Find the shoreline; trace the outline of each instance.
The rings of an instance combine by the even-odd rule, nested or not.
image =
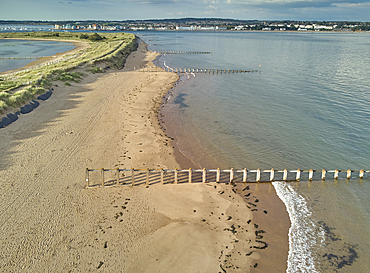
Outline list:
[[[14,69],[1,72],[0,71],[0,76],[6,75],[7,74],[16,73],[22,71],[22,70],[31,69],[37,66],[42,65],[52,60],[54,61],[57,60],[62,59],[65,54],[72,54],[84,49],[88,47],[87,42],[79,41],[75,40],[59,39],[51,39],[31,38],[3,38],[3,40],[23,40],[28,41],[26,40],[43,41],[52,41],[70,43],[76,48],[69,50],[57,53],[53,55],[42,57],[23,66],[19,68]]]
[[[156,54],[147,52],[141,43],[137,51],[131,52],[123,69],[100,74],[88,74],[81,82],[66,86],[58,83],[52,97],[33,111],[0,131],[0,174],[2,191],[0,195],[0,236],[1,252],[0,267],[2,271],[89,271],[104,270],[128,272],[178,271],[183,272],[217,272],[224,267],[234,267],[238,273],[248,271],[259,254],[255,253],[245,258],[246,250],[255,245],[250,242],[255,239],[254,228],[246,223],[253,217],[242,198],[233,192],[231,185],[164,185],[84,189],[84,168],[134,167],[149,168],[173,168],[178,167],[172,148],[168,143],[170,139],[163,134],[156,113],[162,99],[178,78],[172,73],[157,72],[141,73],[133,71],[134,66],[150,65]],[[105,179],[109,179],[115,174],[107,174]],[[84,66],[76,70],[84,71]]]
[[[251,208],[253,215],[253,221],[263,230],[267,232],[263,234],[263,238],[268,244],[268,248],[254,251],[261,257],[257,260],[258,268],[252,268],[250,272],[272,272],[270,268],[274,268],[274,272],[285,272],[287,268],[289,245],[289,240],[288,235],[291,222],[284,203],[278,196],[272,183],[247,183],[245,184],[237,184],[236,187],[238,193],[244,200],[246,204],[255,201],[248,199],[251,197],[246,197],[246,192],[242,191],[242,188],[249,187],[254,198],[259,200],[259,204],[255,203]],[[200,169],[210,164],[215,168],[220,166],[215,158],[205,158],[204,155],[201,159],[197,158],[197,161],[205,162],[203,166],[197,165],[191,158],[191,151],[181,151],[179,143],[184,136],[178,134],[183,131],[172,117],[169,110],[166,110],[166,104],[172,102],[166,102],[168,96],[173,99],[176,95],[176,86],[167,93],[165,98],[158,117],[164,131],[172,140],[172,144],[176,160],[180,164],[181,168],[186,169],[190,168],[195,169]],[[181,83],[180,79],[177,83]],[[256,212],[252,210],[256,208]],[[183,83],[186,84],[186,79]],[[186,136],[191,138],[191,135]]]

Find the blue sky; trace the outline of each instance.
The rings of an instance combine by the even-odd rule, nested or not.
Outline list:
[[[306,20],[329,21],[333,20],[352,21],[370,21],[370,0],[137,0],[40,0],[2,0],[0,7],[0,19],[6,20],[109,20],[151,19],[180,18],[188,17],[205,18],[209,17],[218,18],[272,20]]]

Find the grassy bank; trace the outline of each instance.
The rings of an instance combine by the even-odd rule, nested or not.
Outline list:
[[[122,68],[129,53],[136,48],[136,39],[133,34],[123,33],[106,33],[102,34],[92,33],[49,32],[35,32],[23,33],[0,33],[0,39],[5,38],[28,39],[46,39],[81,42],[85,42],[87,46],[77,52],[64,54],[61,58],[54,60],[50,60],[45,63],[17,72],[0,75],[0,113],[10,109],[19,107],[31,100],[38,94],[44,93],[47,89],[51,87],[53,81],[62,80],[67,86],[73,81],[79,81],[84,74],[82,73],[73,73],[72,70],[77,67],[85,65],[87,73],[103,72],[98,64],[104,62],[109,63],[109,67]]]

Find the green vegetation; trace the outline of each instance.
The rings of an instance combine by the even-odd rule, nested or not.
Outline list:
[[[95,33],[91,35],[88,39],[92,41],[99,41],[105,39],[105,37],[103,37],[96,33]]]
[[[73,72],[72,70],[79,66],[86,66],[86,72],[99,73],[105,72],[96,64],[103,63],[109,63],[109,67],[114,67],[119,69],[123,67],[127,56],[131,51],[136,49],[136,38],[133,34],[123,33],[105,33],[104,37],[96,33],[90,35],[86,33],[77,34],[65,32],[39,32],[15,33],[0,33],[0,38],[37,39],[46,39],[67,40],[84,41],[89,46],[74,54],[65,54],[63,60],[52,62],[47,65],[36,67],[30,70],[26,70],[6,75],[0,75],[0,113],[7,109],[21,106],[31,100],[35,98],[35,95],[45,92],[45,89],[51,88],[53,81],[63,81],[65,85],[70,85],[74,82],[80,82],[85,73]]]
[[[84,73],[78,72],[71,72],[73,73],[68,72],[64,72],[59,75],[57,75],[54,79],[54,80],[58,80],[66,82],[68,81],[72,81],[77,83],[81,81],[82,77],[83,75],[84,77]]]
[[[94,74],[97,73],[104,73],[104,71],[99,67],[93,67],[92,69],[88,70],[86,70]]]

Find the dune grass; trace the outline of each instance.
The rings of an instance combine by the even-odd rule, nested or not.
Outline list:
[[[35,39],[44,39],[63,40],[88,42],[88,47],[74,54],[64,54],[63,59],[60,61],[18,72],[5,75],[0,75],[0,113],[10,108],[15,108],[35,98],[35,95],[40,93],[51,87],[53,81],[62,81],[67,85],[71,85],[71,83],[81,81],[84,74],[71,71],[75,68],[81,65],[87,64],[90,68],[86,69],[87,72],[96,73],[105,72],[95,65],[101,62],[109,62],[113,67],[122,68],[128,55],[136,46],[136,39],[135,35],[126,33],[106,33],[97,35],[90,33],[50,32],[37,32],[21,33],[14,32],[10,33],[0,33],[0,38]],[[19,91],[14,91],[18,89],[23,89]]]

